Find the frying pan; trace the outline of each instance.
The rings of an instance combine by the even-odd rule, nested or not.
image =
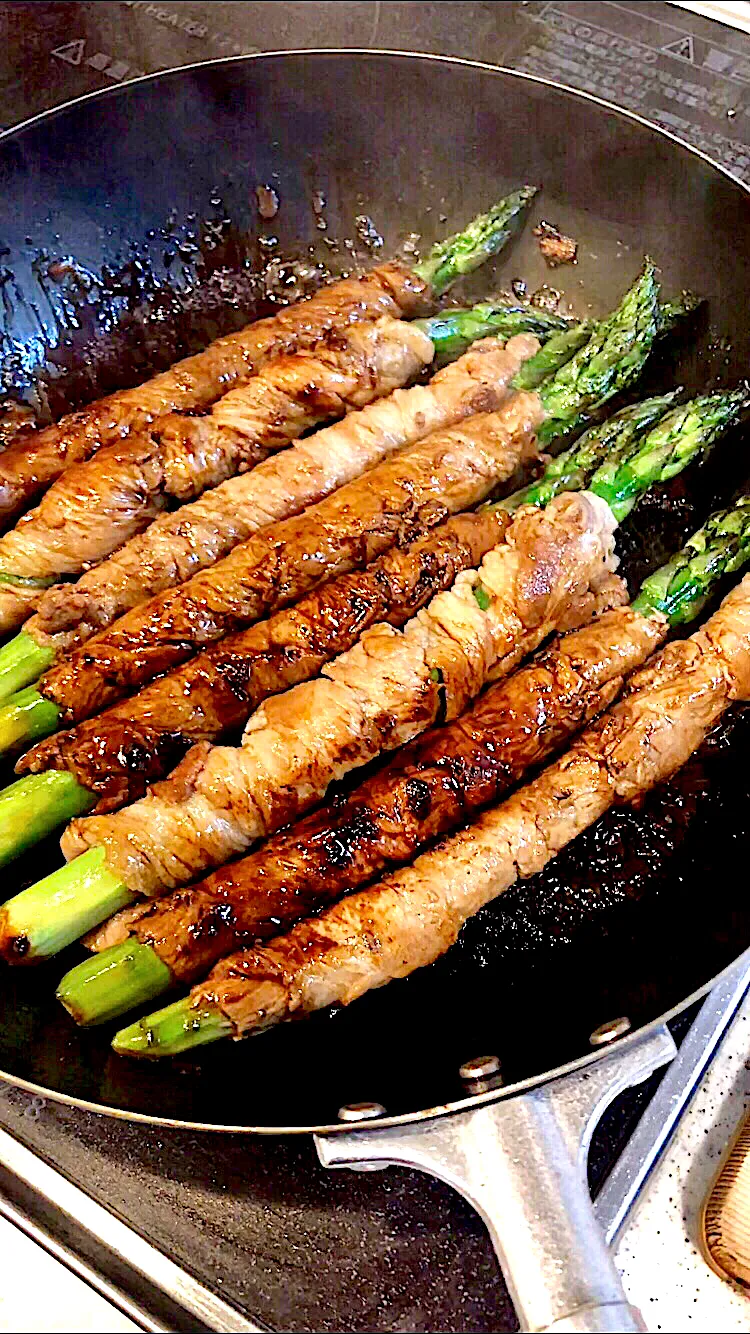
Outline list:
[[[268,292],[256,274],[269,255],[297,256],[296,278],[319,262],[344,268],[360,215],[371,217],[388,255],[415,231],[424,245],[526,180],[543,184],[541,215],[580,240],[578,266],[549,274],[528,229],[494,269],[473,280],[475,294],[523,275],[532,290],[545,282],[560,289],[580,314],[601,314],[616,302],[649,251],[661,265],[666,293],[689,286],[710,296],[709,325],[653,373],[692,390],[743,376],[750,360],[750,208],[745,187],[678,141],[595,99],[508,71],[448,59],[383,53],[307,51],[214,62],[166,73],[76,101],[0,137],[5,375],[10,385],[61,411],[268,310]],[[440,1175],[466,1193],[486,1218],[524,1324],[534,1329],[638,1329],[593,1221],[582,1174],[587,1134],[597,1110],[622,1087],[643,1078],[675,1050],[664,1022],[704,992],[750,943],[750,915],[741,891],[750,827],[741,730],[723,756],[723,772],[734,796],[732,834],[709,821],[693,851],[643,898],[546,951],[521,931],[510,947],[491,909],[449,960],[338,1013],[283,1028],[241,1049],[220,1043],[194,1063],[131,1064],[110,1054],[107,1033],[78,1031],[52,999],[55,983],[78,951],[34,972],[3,973],[0,1075],[24,1087],[95,1110],[149,1121],[237,1131],[314,1133],[325,1164],[403,1161]],[[658,556],[674,535],[675,511],[685,532],[717,480],[709,471],[658,503],[628,540],[638,559]],[[50,868],[57,854],[46,846],[5,872],[7,895]],[[592,1031],[625,1015],[631,1032],[610,1049],[591,1048]],[[264,223],[257,216],[255,186],[272,184],[281,202],[277,217]],[[487,1052],[497,1061],[464,1067]],[[607,875],[596,888],[606,901]]]

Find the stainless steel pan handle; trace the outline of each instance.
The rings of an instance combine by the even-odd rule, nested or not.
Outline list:
[[[531,1331],[611,1331],[623,1334],[646,1329],[638,1311],[628,1304],[610,1252],[594,1216],[586,1178],[586,1164],[591,1135],[604,1108],[625,1088],[640,1083],[675,1054],[675,1044],[664,1026],[622,1049],[612,1049],[583,1071],[561,1077],[527,1093],[405,1126],[364,1128],[315,1138],[317,1151],[323,1166],[361,1168],[397,1165],[420,1169],[453,1186],[474,1206],[486,1224],[523,1329]]]

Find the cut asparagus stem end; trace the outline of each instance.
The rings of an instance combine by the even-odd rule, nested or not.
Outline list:
[[[6,704],[0,705],[0,753],[24,749],[33,742],[49,735],[58,729],[60,714],[58,706],[43,697],[34,687],[30,686],[18,692],[10,698]]]
[[[0,702],[4,702],[17,692],[34,683],[39,677],[54,661],[54,653],[52,649],[41,646],[28,634],[22,631],[0,649]]]
[[[684,547],[663,566],[645,580],[633,604],[634,609],[645,616],[657,612],[666,616],[671,626],[687,623],[699,614],[712,590],[723,576],[737,571],[750,560],[750,497],[744,495],[731,507],[715,512],[698,531],[689,538]]]
[[[171,971],[152,947],[133,939],[129,939],[85,960],[63,977],[56,996],[79,1025],[101,1024],[116,1018],[135,1007],[153,1001],[174,983]]]
[[[190,997],[185,997],[119,1031],[111,1044],[117,1053],[130,1056],[153,1058],[180,1054],[231,1035],[233,1027],[217,1007],[206,1003],[197,1008],[191,1001]]]
[[[525,186],[499,202],[486,213],[478,215],[463,231],[435,245],[424,259],[415,266],[415,273],[431,286],[436,296],[440,295],[460,277],[470,273],[503,248],[537,192],[536,187]]]
[[[444,362],[459,356],[466,348],[479,339],[492,336],[507,340],[518,334],[525,333],[531,334],[543,341],[571,327],[571,319],[526,305],[482,303],[470,309],[447,310],[434,317],[413,321],[434,343],[436,360]]]
[[[640,441],[622,458],[605,462],[590,481],[589,488],[609,504],[618,522],[629,514],[638,500],[651,485],[671,479],[684,470],[696,457],[703,456],[711,449],[720,435],[739,418],[740,414],[750,403],[750,392],[744,386],[736,390],[703,395],[673,409]]]
[[[513,511],[523,504],[546,505],[555,497],[565,491],[578,491],[584,489],[595,476],[603,463],[623,458],[643,435],[662,418],[674,402],[676,391],[664,395],[651,398],[624,409],[602,423],[592,427],[582,435],[576,444],[552,460],[539,480],[505,498],[497,508]]]
[[[79,784],[73,775],[67,772],[48,771],[20,779],[0,792],[0,866],[7,864],[68,820],[89,812],[98,799]]]
[[[93,848],[8,901],[0,910],[0,956],[12,963],[28,963],[51,957],[115,912],[129,904],[135,897],[107,867],[103,848]]]

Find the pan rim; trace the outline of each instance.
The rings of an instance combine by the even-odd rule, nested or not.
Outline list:
[[[346,47],[316,47],[254,52],[228,57],[219,57],[170,67],[126,81],[119,85],[92,91],[45,110],[0,132],[0,145],[73,108],[98,98],[117,97],[134,86],[215,66],[234,66],[250,61],[298,57],[364,57],[396,59],[411,63],[427,61],[478,70],[569,95],[631,122],[672,143],[727,179],[750,199],[750,184],[679,136],[631,110],[622,108],[599,96],[547,78],[496,64],[436,53],[380,48]],[[122,1121],[174,1129],[229,1134],[280,1135],[332,1135],[352,1132],[353,1125],[342,1122],[284,1126],[219,1124],[161,1116],[110,1106],[63,1093],[0,1070],[0,1080],[12,1088],[93,1114],[103,1115]],[[507,1086],[416,1111],[381,1117],[367,1125],[371,1128],[393,1128],[417,1124],[508,1099],[574,1073],[583,1072],[614,1049],[609,1045]],[[750,965],[750,946],[716,974],[667,1011],[617,1041],[617,1050],[628,1050],[644,1040],[710,992],[743,962]]]
[[[384,1115],[367,1122],[363,1129],[399,1128],[469,1111],[522,1095],[566,1076],[581,1073],[614,1051],[627,1051],[647,1040],[691,1005],[705,997],[734,971],[750,967],[750,945],[746,950],[732,960],[717,974],[667,1011],[639,1028],[633,1030],[612,1044],[568,1061],[541,1074],[530,1076],[513,1084],[424,1109],[392,1116]],[[166,1128],[222,1134],[247,1134],[269,1136],[350,1134],[358,1128],[349,1122],[322,1123],[302,1126],[259,1126],[190,1121],[117,1108],[49,1090],[44,1086],[0,1070],[0,1080],[21,1091],[94,1114],[104,1115],[117,1120]]]
[[[312,57],[385,57],[408,61],[426,61],[478,70],[494,75],[502,75],[567,94],[593,104],[634,123],[675,144],[728,179],[750,197],[750,184],[704,152],[671,131],[629,109],[623,108],[604,98],[561,82],[502,65],[445,54],[374,47],[325,47],[293,48],[246,53],[228,57],[219,57],[172,66],[125,81],[118,85],[94,90],[70,99],[0,131],[0,144],[48,119],[95,99],[120,96],[130,88],[150,82],[209,67],[238,65],[246,62],[295,56]]]

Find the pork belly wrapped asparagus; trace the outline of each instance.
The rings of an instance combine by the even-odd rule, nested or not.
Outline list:
[[[283,933],[297,921],[418,854],[429,843],[458,826],[487,805],[495,804],[620,694],[624,679],[662,643],[670,627],[696,617],[720,576],[739,569],[750,557],[750,500],[746,496],[728,510],[715,513],[664,568],[647,579],[633,606],[610,609],[588,626],[567,635],[507,680],[491,687],[452,724],[432,729],[402,750],[383,770],[359,786],[346,801],[329,806],[271,838],[253,854],[170,896],[124,909],[86,942],[100,955],[77,966],[64,977],[57,995],[80,1023],[101,1023],[150,1000],[174,984],[192,985],[220,958],[248,944]]]
[[[72,776],[78,786],[97,798],[99,814],[144,796],[146,787],[175,766],[190,744],[218,740],[240,729],[263,700],[317,674],[326,662],[352,647],[361,633],[380,620],[401,626],[436,594],[454,581],[461,569],[473,568],[502,537],[510,519],[509,512],[528,496],[530,503],[546,503],[564,491],[583,490],[607,456],[623,458],[633,444],[669,410],[675,395],[667,394],[632,406],[585,433],[576,444],[549,464],[543,481],[491,507],[450,519],[402,548],[393,549],[364,570],[328,582],[289,609],[220,642],[175,671],[100,715],[35,746],[18,764],[18,771],[39,774],[54,768]],[[17,705],[0,712],[0,736],[14,725],[27,724],[51,706],[41,700],[24,710]],[[33,796],[33,784],[18,788],[27,803]],[[59,824],[60,817],[53,802],[49,819]],[[51,796],[55,780],[50,776],[44,793]],[[0,846],[4,822],[0,820]]]
[[[79,722],[163,671],[168,671],[209,643],[296,599],[324,578],[354,564],[363,564],[374,552],[369,542],[357,560],[352,551],[344,555],[352,522],[357,526],[357,510],[372,503],[372,489],[379,486],[383,471],[377,471],[323,501],[304,514],[240,544],[224,560],[175,589],[133,610],[45,673],[38,693],[57,707],[62,722]],[[533,394],[546,444],[565,433],[587,413],[638,376],[661,325],[654,266],[649,262],[616,311],[596,329],[587,343]],[[392,544],[393,537],[378,549]]]
[[[0,522],[7,523],[24,510],[29,502],[68,468],[88,458],[104,445],[146,429],[166,413],[206,408],[234,386],[250,378],[269,357],[310,347],[328,332],[358,321],[385,315],[409,317],[424,312],[431,297],[441,295],[458,277],[470,272],[503,247],[536,192],[533,187],[523,187],[474,220],[464,231],[433,247],[425,260],[410,269],[398,264],[384,264],[363,277],[342,280],[270,318],[256,322],[211,344],[204,352],[184,360],[141,386],[115,393],[41,431],[21,433],[0,458]]]
[[[402,636],[383,624],[366,633],[356,647],[325,669],[325,677],[268,702],[251,717],[241,748],[195,746],[171,778],[118,816],[102,816],[72,824],[62,843],[67,854],[90,849],[80,860],[82,895],[76,896],[68,868],[10,901],[3,911],[2,938],[6,956],[33,959],[52,949],[86,918],[93,924],[104,916],[97,901],[96,872],[102,874],[102,900],[111,911],[112,887],[119,878],[124,904],[137,892],[157,894],[173,883],[184,883],[300,814],[322,796],[330,780],[418,733],[439,715],[454,716],[491,675],[507,673],[554,628],[586,620],[603,588],[612,597],[612,581],[607,576],[615,515],[629,512],[636,498],[655,478],[673,475],[718,433],[718,415],[727,421],[747,396],[739,394],[711,396],[670,414],[625,456],[621,464],[622,502],[615,500],[609,463],[598,471],[584,500],[563,493],[544,514],[524,506],[506,536],[506,544],[488,554],[478,572],[463,572],[450,594],[441,594],[407,626]],[[8,803],[21,798],[28,823],[29,778],[8,793]],[[592,491],[600,473],[615,510]],[[65,906],[56,897],[60,883],[65,885]],[[41,775],[44,787],[54,776]]]
[[[34,509],[0,540],[0,631],[12,629],[37,611],[30,628],[29,663],[42,660],[33,647],[69,650],[134,606],[215,562],[258,528],[293,514],[359,474],[399,444],[400,400],[361,423],[369,450],[352,448],[364,440],[357,428],[303,444],[290,456],[287,447],[310,428],[393,393],[432,361],[435,347],[427,333],[432,321],[409,323],[385,317],[326,335],[313,349],[274,359],[246,384],[221,398],[206,417],[170,414],[145,436],[108,446],[57,481]],[[496,306],[482,324],[544,332],[565,327],[548,356],[568,357],[587,339],[589,326],[573,326],[554,314]],[[439,329],[464,322],[470,311],[442,318]],[[485,411],[492,407],[494,386],[487,365]],[[55,580],[87,570],[74,589]],[[17,662],[19,644],[0,655],[0,680],[4,657]],[[415,422],[418,395],[414,395],[405,416]],[[426,424],[434,396],[423,389]],[[257,465],[282,449],[287,451],[258,472]],[[446,412],[445,423],[437,413],[433,429],[454,419]],[[181,505],[177,512],[160,513],[176,501]],[[14,572],[4,580],[3,567]]]
[[[476,348],[442,370],[427,385],[399,390],[336,423],[254,468],[205,492],[197,501],[158,518],[148,529],[80,578],[74,587],[61,585],[42,594],[36,612],[23,631],[23,641],[0,651],[0,690],[28,684],[23,664],[35,679],[38,661],[48,666],[55,657],[77,647],[131,609],[215,563],[261,528],[288,518],[365,472],[390,454],[439,429],[445,429],[477,411],[492,411],[500,405],[518,368],[514,352],[523,345],[530,355],[537,344],[513,344],[510,356],[504,356],[502,341],[483,339]],[[390,371],[391,385],[404,383],[418,366],[431,360],[432,343],[413,325],[382,320],[398,332],[395,342],[403,341],[403,356],[395,355]],[[531,310],[526,320],[530,335],[540,329],[540,322]],[[357,335],[372,337],[377,326],[358,326]],[[523,325],[517,312],[511,326]],[[567,349],[572,332],[561,337]],[[224,412],[229,396],[216,407]],[[15,669],[4,673],[3,662]]]
[[[750,576],[746,576],[702,629],[687,639],[665,647],[630,679],[625,696],[575,741],[568,751],[533,781],[476,822],[369,889],[360,890],[266,945],[229,955],[185,998],[117,1033],[113,1046],[123,1054],[152,1057],[180,1053],[224,1036],[245,1037],[293,1016],[353,1001],[366,992],[433,962],[453,944],[467,919],[519,880],[538,872],[564,847],[615,804],[632,801],[674,773],[687,760],[731,703],[750,698]]]
[[[28,618],[40,599],[40,590],[95,564],[147,527],[168,503],[183,502],[247,470],[321,422],[362,406],[402,385],[432,359],[433,347],[427,337],[408,323],[387,318],[332,333],[308,352],[296,352],[269,362],[246,385],[223,396],[206,417],[170,415],[147,434],[103,447],[92,459],[69,470],[50,487],[38,506],[0,539],[0,633],[15,629]]]
[[[250,718],[241,747],[194,747],[169,779],[150,790],[147,797],[115,815],[71,823],[62,843],[67,857],[91,849],[77,864],[99,866],[109,887],[115,877],[123,884],[123,903],[137,894],[157,894],[194,878],[298,816],[322,798],[331,780],[416,736],[439,717],[454,718],[493,673],[506,674],[554,629],[587,620],[600,603],[622,595],[621,581],[612,579],[614,518],[606,503],[588,494],[560,497],[545,511],[528,508],[520,511],[501,546],[489,551],[478,570],[462,572],[449,592],[441,593],[400,632],[382,624],[365,633],[354,648],[325,667],[323,676],[265,702]],[[47,949],[40,932],[21,922],[29,906],[38,927],[46,916],[57,943],[69,910],[60,910],[54,875],[48,913],[40,908],[47,891],[36,886],[11,900],[0,912],[0,948],[7,957],[31,960]],[[83,894],[92,912],[95,894]],[[77,926],[81,919],[76,905],[72,914]]]
[[[0,650],[0,701],[31,684],[58,656],[81,646],[92,636],[135,607],[210,566],[259,529],[292,516],[358,476],[392,452],[458,422],[474,412],[495,409],[504,398],[514,363],[502,356],[503,343],[485,338],[473,351],[439,373],[429,385],[395,392],[276,457],[205,492],[199,499],[155,520],[147,529],[80,578],[75,585],[55,586],[41,594],[36,613],[17,637]],[[588,339],[592,328],[586,324],[563,328],[516,372],[514,382],[518,388],[533,388],[564,364]],[[521,332],[548,336],[560,320],[530,308],[494,307],[483,310],[481,329],[492,327],[512,340]],[[471,320],[463,341],[478,327],[472,311],[458,311],[440,318],[436,337]],[[410,329],[412,339],[419,339],[419,330],[392,322],[395,329]],[[433,321],[421,322],[429,337]]]

